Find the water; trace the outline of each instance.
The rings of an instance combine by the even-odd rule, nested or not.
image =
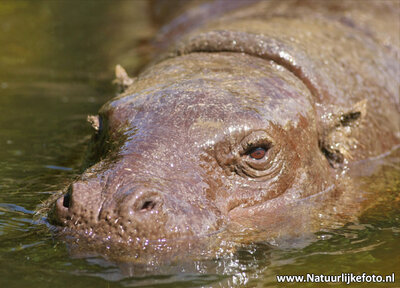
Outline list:
[[[310,273],[321,274],[362,273],[387,275],[395,272],[400,280],[400,185],[398,152],[383,160],[384,168],[365,179],[365,190],[382,196],[379,205],[365,214],[359,223],[353,223],[335,231],[320,232],[318,241],[301,248],[289,245],[285,248],[260,244],[247,247],[222,259],[191,263],[174,267],[161,267],[158,275],[133,271],[130,267],[118,266],[98,258],[77,259],[70,256],[64,243],[54,238],[44,220],[33,216],[37,205],[79,175],[81,162],[92,131],[86,120],[87,115],[96,113],[101,105],[117,93],[111,83],[114,65],[120,62],[130,71],[138,71],[148,59],[146,41],[155,33],[146,10],[147,3],[143,1],[82,1],[78,2],[34,1],[4,1],[0,2],[0,229],[0,287],[154,287],[193,287],[202,286],[227,287],[239,284],[251,287],[284,287],[286,284],[277,284],[275,276],[286,274],[293,275]],[[396,284],[367,284],[368,287],[400,287],[398,280]],[[298,287],[316,287],[310,284],[297,284]]]

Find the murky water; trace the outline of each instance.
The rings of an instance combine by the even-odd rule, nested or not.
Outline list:
[[[0,287],[122,287],[126,286],[189,287],[205,286],[228,287],[236,284],[264,287],[287,286],[276,282],[276,275],[304,275],[308,273],[322,274],[362,273],[386,275],[394,273],[400,278],[400,156],[398,152],[382,160],[383,168],[366,178],[364,191],[378,194],[382,199],[377,207],[368,211],[359,223],[353,223],[335,231],[318,233],[319,240],[301,249],[292,244],[285,248],[259,244],[251,246],[223,259],[189,263],[184,267],[163,267],[159,275],[141,274],[97,258],[75,259],[70,257],[64,243],[52,237],[45,221],[34,217],[35,207],[79,174],[80,166],[91,131],[86,119],[87,114],[94,114],[103,103],[115,95],[116,91],[111,83],[114,64],[121,63],[131,71],[136,71],[146,62],[145,43],[154,32],[149,19],[144,1],[0,1]],[[361,287],[400,287],[399,280],[394,284],[352,284]],[[302,283],[299,287],[316,287],[316,285]]]

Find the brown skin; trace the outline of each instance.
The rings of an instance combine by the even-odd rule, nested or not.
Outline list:
[[[99,112],[102,124],[94,140],[113,142],[123,139],[122,143],[98,163],[87,169],[80,179],[71,185],[66,195],[57,200],[50,218],[67,233],[88,241],[91,246],[82,249],[95,250],[112,258],[140,261],[156,254],[165,254],[193,243],[201,246],[202,255],[215,256],[212,251],[222,245],[221,239],[234,239],[238,243],[300,236],[326,228],[332,228],[354,219],[361,211],[363,196],[356,191],[356,184],[348,173],[353,163],[386,153],[400,144],[398,37],[394,34],[381,35],[384,28],[398,22],[382,18],[395,15],[391,11],[399,8],[395,1],[390,8],[384,5],[357,10],[346,2],[333,6],[325,5],[326,1],[309,2],[267,1],[230,13],[214,22],[200,25],[169,50],[163,60],[145,70],[123,94],[103,106]],[[369,20],[376,24],[373,30],[366,31]],[[344,10],[348,11],[346,22],[341,17]]]

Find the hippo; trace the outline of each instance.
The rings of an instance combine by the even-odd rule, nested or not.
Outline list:
[[[86,163],[87,168],[79,178],[62,191],[51,207],[48,218],[60,235],[79,243],[75,248],[83,253],[96,253],[114,260],[144,262],[183,257],[214,257],[235,249],[235,245],[300,237],[325,229],[333,229],[355,219],[373,203],[374,197],[360,193],[354,171],[359,163],[365,164],[400,148],[400,101],[399,94],[400,56],[399,21],[400,5],[397,1],[330,1],[177,1],[184,6],[179,15],[163,14],[164,1],[153,1],[152,7],[165,22],[154,42],[159,50],[155,59],[136,78],[131,78],[118,65],[117,78],[125,90],[100,108],[98,115],[89,117],[94,129]]]

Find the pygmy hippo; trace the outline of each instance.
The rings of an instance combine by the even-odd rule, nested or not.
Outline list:
[[[238,242],[266,241],[298,236],[341,225],[352,220],[364,210],[367,197],[357,190],[357,184],[349,172],[353,164],[373,159],[400,146],[399,54],[399,21],[400,5],[397,1],[291,1],[203,1],[196,5],[185,2],[186,8],[162,28],[157,39],[158,47],[169,47],[137,77],[131,80],[119,69],[119,76],[127,86],[124,92],[104,105],[97,116],[91,119],[96,130],[90,152],[99,159],[80,176],[55,203],[48,217],[65,234],[88,244],[81,246],[111,257],[115,255],[126,260],[139,261],[157,255],[190,253],[210,257],[230,238]]]

